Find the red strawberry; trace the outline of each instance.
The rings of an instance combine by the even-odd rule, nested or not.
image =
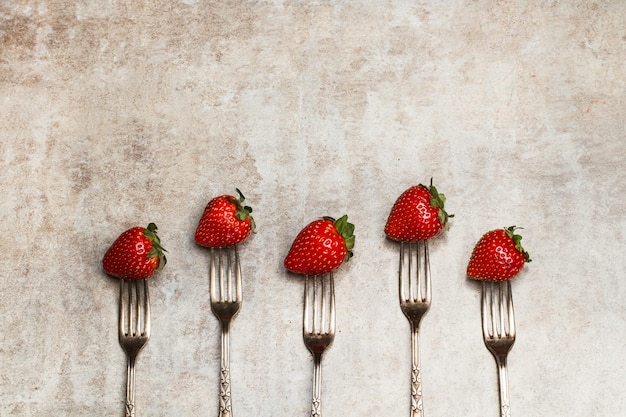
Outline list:
[[[435,237],[444,229],[449,227],[448,220],[455,215],[448,215],[444,209],[445,198],[444,194],[440,194],[432,184],[432,179],[429,187],[421,184],[412,187],[401,194],[394,204],[388,218],[384,231],[387,236],[393,240],[409,242],[420,240],[426,240]]]
[[[135,227],[128,230],[123,233],[117,238],[106,252],[103,258],[103,268],[106,273],[118,278],[127,279],[147,279],[158,269],[162,269],[166,263],[166,259],[164,254],[165,250],[160,244],[160,240],[157,234],[157,227],[154,223],[150,223],[147,228],[139,227]]]
[[[291,272],[308,275],[315,275],[324,274],[335,270],[345,261],[351,257],[355,241],[354,230],[354,225],[348,222],[348,215],[344,216],[337,220],[330,217],[324,217],[308,224],[296,237],[284,261],[285,268]]]
[[[199,245],[207,247],[224,247],[236,245],[244,241],[255,228],[254,220],[250,214],[253,211],[251,207],[241,205],[245,199],[239,189],[235,189],[239,195],[239,199],[229,195],[223,195],[210,200],[205,209],[195,232],[195,240]]]
[[[498,281],[510,280],[520,272],[525,262],[531,262],[529,254],[525,251],[521,245],[521,236],[514,233],[517,227],[513,226],[508,228],[493,230],[488,232],[482,236],[474,248],[467,267],[467,273],[468,277],[479,280]]]

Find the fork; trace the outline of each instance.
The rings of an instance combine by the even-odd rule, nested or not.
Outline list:
[[[489,283],[482,281],[481,312],[484,343],[495,358],[498,370],[500,403],[500,417],[510,417],[510,411],[507,364],[507,356],[515,341],[515,323],[512,294],[510,281],[497,283],[491,282]]]
[[[431,302],[431,285],[429,255],[427,241],[418,241],[416,242],[401,242],[399,257],[399,292],[400,306],[402,311],[410,323],[411,332],[412,358],[411,389],[411,402],[410,417],[424,417],[423,407],[421,375],[418,337],[420,321],[429,309]]]
[[[221,324],[221,348],[219,417],[232,417],[231,385],[230,370],[230,324],[239,311],[242,304],[242,277],[237,245],[226,248],[211,248],[210,255],[210,301],[212,311]]]
[[[312,355],[314,364],[311,412],[311,417],[321,417],[321,364],[323,352],[333,343],[335,335],[335,301],[333,272],[325,275],[305,276],[304,295],[303,330],[303,337],[304,343]],[[312,279],[312,285],[309,284]]]
[[[134,399],[135,381],[135,360],[139,353],[149,340],[150,336],[150,314],[149,293],[147,280],[131,280],[121,279],[120,284],[119,315],[119,342],[127,356],[127,386],[125,408],[125,417],[135,417],[135,403]]]

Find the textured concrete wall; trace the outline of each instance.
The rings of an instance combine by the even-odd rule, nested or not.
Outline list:
[[[234,415],[266,417],[308,414],[311,388],[311,359],[301,340],[301,281],[283,270],[281,262],[298,230],[317,216],[348,214],[357,227],[355,257],[336,274],[338,334],[324,361],[324,416],[405,415],[409,412],[410,343],[408,325],[397,303],[397,246],[381,232],[393,201],[405,188],[433,177],[455,217],[450,232],[432,243],[433,304],[420,329],[424,402],[427,415],[481,417],[498,415],[496,369],[480,335],[479,287],[465,278],[465,267],[474,242],[487,230],[514,224],[524,226],[524,243],[534,260],[513,284],[519,336],[509,358],[513,415],[561,417],[626,414],[626,372],[620,364],[626,352],[625,169],[626,2],[620,1],[243,1],[17,0],[0,2],[0,280],[0,416],[113,416],[123,414],[125,357],[117,342],[117,281],[101,272],[101,255],[116,236],[131,226],[157,223],[170,260],[166,268],[151,279],[153,336],[137,363],[137,416],[205,416],[217,413],[219,329],[208,302],[207,251],[193,244],[193,230],[208,199],[241,188],[255,210],[259,233],[242,246],[245,302],[231,332]]]

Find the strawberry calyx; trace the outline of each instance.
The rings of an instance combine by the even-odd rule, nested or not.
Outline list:
[[[147,255],[148,258],[159,257],[159,264],[156,270],[161,270],[167,262],[164,252],[168,252],[161,246],[159,235],[157,233],[157,227],[155,223],[150,223],[147,228],[144,229],[144,236],[150,240],[152,244],[153,248]]]
[[[332,217],[324,216],[323,219],[330,221],[333,223],[337,232],[344,240],[347,251],[346,257],[346,261],[350,259],[353,255],[352,249],[354,248],[355,242],[354,230],[355,228],[354,224],[348,222],[348,216],[347,214],[336,220]]]
[[[524,255],[524,261],[528,263],[532,261],[528,252],[524,250],[521,244],[522,236],[517,234],[515,234],[515,230],[520,229],[524,229],[521,227],[511,226],[504,229],[506,233],[513,241],[515,245],[516,250],[517,250]]]
[[[232,197],[228,200],[236,206],[236,210],[235,217],[239,220],[244,221],[249,218],[250,220],[251,230],[254,234],[256,231],[256,225],[254,220],[251,214],[253,210],[250,206],[244,206],[243,203],[245,201],[245,197],[240,190],[236,188],[239,198]]]
[[[444,226],[445,230],[449,230],[449,218],[453,218],[455,214],[448,214],[444,208],[446,199],[444,194],[438,192],[436,188],[433,184],[433,180],[431,178],[429,187],[422,184],[419,184],[425,188],[431,193],[431,197],[430,202],[431,206],[438,208],[438,219],[440,223]]]

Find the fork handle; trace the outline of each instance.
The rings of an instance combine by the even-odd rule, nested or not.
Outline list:
[[[227,321],[222,322],[221,345],[221,355],[220,380],[219,417],[232,417],[231,385],[230,370],[230,322]]]
[[[501,355],[496,357],[496,361],[498,369],[499,390],[500,402],[501,417],[511,417],[509,397],[508,376],[507,366],[506,355],[502,356]]]
[[[412,368],[411,375],[411,408],[410,417],[424,417],[422,394],[421,374],[419,353],[418,336],[419,328],[412,323],[411,326]]]
[[[313,356],[314,360],[313,377],[312,399],[311,408],[311,417],[321,417],[321,360],[322,356],[321,353],[314,353]]]
[[[135,358],[129,355],[127,363],[127,386],[125,408],[125,417],[135,417],[135,403],[134,399],[135,377],[135,373],[134,369],[135,363]]]

